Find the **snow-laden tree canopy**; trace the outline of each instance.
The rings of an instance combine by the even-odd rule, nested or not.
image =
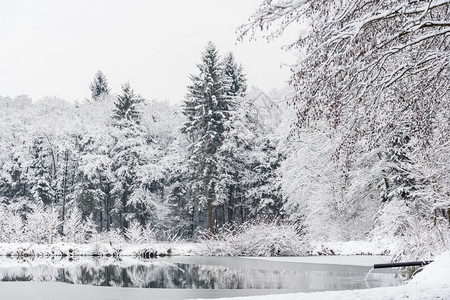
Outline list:
[[[298,159],[302,163],[282,165],[282,174],[294,174],[306,179],[330,173],[337,175],[328,188],[323,183],[318,190],[307,180],[288,182],[285,178],[283,185],[287,201],[286,209],[302,207],[299,217],[312,235],[323,235],[318,226],[307,226],[318,221],[318,214],[330,218],[326,210],[339,212],[338,221],[348,221],[358,215],[373,228],[372,235],[379,237],[394,236],[398,239],[404,239],[402,246],[405,250],[400,256],[407,254],[413,257],[429,249],[423,245],[447,244],[441,238],[448,229],[450,215],[448,163],[450,116],[450,0],[409,1],[403,0],[338,0],[334,1],[288,0],[264,0],[246,24],[238,29],[240,40],[245,37],[256,38],[260,31],[269,41],[285,34],[287,30],[302,28],[298,36],[286,49],[298,51],[300,59],[292,68],[291,86],[295,89],[289,100],[295,107],[296,135],[291,141],[294,152],[289,151],[287,162],[294,158],[293,153],[311,153]],[[321,136],[321,131],[328,132],[317,150],[310,142]],[[307,190],[320,191],[318,205],[311,202],[316,198]],[[412,243],[424,235],[431,238],[426,243]],[[372,201],[379,202],[378,214]],[[305,170],[302,166],[309,169],[311,162],[314,171]],[[318,162],[311,160],[318,152]],[[371,206],[369,213],[359,213]],[[335,168],[326,169],[332,162]],[[368,221],[366,215],[374,218]]]
[[[309,28],[306,34],[293,41],[290,47],[305,50],[306,55],[293,67],[292,83],[296,90],[293,102],[297,105],[299,124],[302,126],[315,119],[326,117],[335,126],[343,123],[357,135],[369,133],[379,135],[390,129],[385,123],[402,115],[409,115],[408,125],[412,127],[411,131],[421,138],[428,139],[436,122],[449,121],[450,37],[450,0],[417,1],[395,0],[384,1],[362,0],[321,1],[299,0],[265,0],[251,17],[250,22],[239,29],[241,39],[247,35],[254,37],[258,30],[268,30],[266,37],[270,40],[282,34],[290,26],[295,23],[303,23]],[[437,117],[443,111],[447,111],[445,115]],[[382,110],[386,115],[380,114]]]

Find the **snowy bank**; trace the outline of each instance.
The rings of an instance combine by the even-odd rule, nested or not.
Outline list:
[[[140,256],[147,251],[155,252],[159,255],[181,255],[185,256],[198,254],[198,244],[194,243],[146,243],[142,244],[120,243],[115,244],[103,243],[80,244],[72,243],[39,244],[25,243],[0,243],[0,256],[15,256],[19,257],[24,256],[97,256]]]
[[[360,266],[371,267],[375,264],[386,263],[390,262],[392,257],[391,256],[369,255],[333,255],[335,256],[329,255],[331,256],[310,256],[288,257],[249,257],[252,259],[268,261],[281,262],[304,263],[327,264],[337,265]]]
[[[256,300],[289,300],[300,299],[305,300],[338,299],[374,299],[372,300],[384,299],[450,299],[450,250],[435,258],[434,262],[427,266],[425,266],[421,272],[414,276],[414,278],[406,284],[402,286],[377,288],[358,290],[332,291],[326,292],[297,293],[278,295],[271,295],[246,297],[224,298],[222,299],[247,300],[253,299]]]
[[[247,239],[249,245],[252,245],[252,251],[247,251],[245,245],[243,247],[242,243],[230,244],[226,247],[219,241],[205,241],[200,243],[176,242],[166,242],[144,243],[137,244],[129,243],[107,243],[93,242],[88,244],[66,243],[43,244],[25,243],[0,243],[0,256],[142,256],[142,253],[150,251],[165,255],[184,256],[194,255],[203,256],[271,256],[270,251],[266,251],[258,250],[253,239]],[[350,241],[348,242],[331,242],[312,245],[309,251],[306,251],[309,256],[338,255],[342,256],[351,255],[388,255],[394,251],[389,246],[377,244],[366,241]],[[269,249],[274,248],[272,244],[268,243],[262,243],[264,247],[259,248]],[[276,257],[286,256],[287,252],[284,250],[275,254]],[[284,244],[277,247],[293,250]]]
[[[312,246],[312,253],[322,255],[391,255],[399,250],[395,243],[387,243],[367,241],[331,241],[333,242],[318,243]]]

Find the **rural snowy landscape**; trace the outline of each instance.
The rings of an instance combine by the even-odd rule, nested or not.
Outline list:
[[[450,0],[345,0],[323,1],[299,0],[209,0],[131,1],[128,6],[118,1],[99,1],[90,8],[88,1],[5,1],[0,8],[0,60],[0,299],[62,299],[146,299],[151,298],[180,299],[202,298],[275,299],[450,299],[450,55]],[[371,269],[375,263],[433,261],[425,266],[382,269]],[[123,13],[123,24],[116,23]]]

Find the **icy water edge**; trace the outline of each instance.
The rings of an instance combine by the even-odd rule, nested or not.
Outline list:
[[[105,299],[127,299],[130,293],[143,294],[147,297],[159,295],[165,299],[180,299],[200,297],[207,298],[261,294],[358,289],[402,285],[402,281],[395,272],[388,270],[374,272],[364,280],[371,267],[315,263],[303,263],[279,261],[270,261],[237,257],[170,257],[154,259],[136,259],[127,257],[119,259],[82,257],[66,258],[35,258],[19,259],[7,257],[0,257],[0,293],[5,296],[9,295],[13,299],[20,296],[32,299],[50,299],[52,295],[57,297],[59,288],[62,284],[61,292],[73,290],[74,296],[89,290],[88,294],[97,300],[106,295]],[[31,295],[21,295],[19,290],[37,290]],[[58,283],[50,286],[53,293],[49,295],[49,282]],[[125,298],[118,297],[122,293],[128,294]],[[113,296],[106,296],[114,290]],[[99,287],[117,287],[115,289]]]

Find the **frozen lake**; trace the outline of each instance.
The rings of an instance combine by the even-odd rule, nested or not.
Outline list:
[[[232,257],[170,257],[154,259],[135,259],[127,257],[121,259],[105,258],[76,257],[72,259],[66,258],[30,258],[21,260],[5,257],[0,257],[0,293],[3,299],[57,299],[63,296],[68,299],[115,299],[159,297],[166,299],[207,298],[281,293],[340,290],[393,286],[402,284],[401,280],[392,270],[384,270],[373,272],[365,279],[371,264],[388,260],[387,258],[358,256],[354,257],[271,258],[267,259]]]

